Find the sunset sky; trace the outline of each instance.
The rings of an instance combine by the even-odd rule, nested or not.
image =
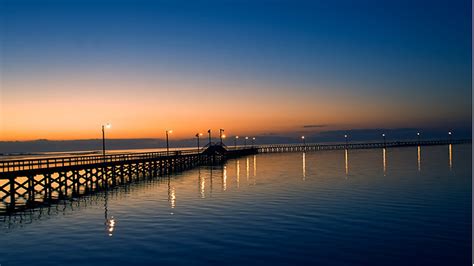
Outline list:
[[[0,5],[1,33],[0,140],[69,139],[100,138],[100,125],[108,122],[114,125],[107,135],[111,138],[162,138],[166,129],[173,129],[175,138],[190,138],[197,132],[223,128],[230,134],[244,135],[275,134],[295,134],[305,130],[328,130],[382,128],[471,128],[471,1],[452,0],[440,1],[354,1],[350,0],[318,1],[146,1],[101,0],[97,1],[45,1],[1,0]]]

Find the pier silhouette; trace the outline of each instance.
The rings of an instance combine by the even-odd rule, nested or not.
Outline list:
[[[259,145],[226,147],[222,142],[215,143],[210,142],[201,150],[181,150],[161,152],[138,153],[86,156],[16,160],[6,160],[0,161],[0,201],[5,207],[5,212],[14,212],[55,203],[59,201],[91,194],[118,186],[162,176],[166,176],[202,165],[214,165],[223,163],[228,159],[260,153],[295,152],[335,150],[386,148],[396,147],[438,145],[448,145],[470,143],[472,140],[433,140],[429,141],[404,141],[373,143],[314,144],[310,143],[298,144]]]

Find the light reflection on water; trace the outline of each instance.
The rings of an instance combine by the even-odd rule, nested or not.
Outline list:
[[[470,263],[471,183],[471,145],[423,146],[423,171],[421,171],[421,147],[383,149],[270,154],[263,154],[231,160],[222,166],[197,168],[177,175],[131,184],[75,202],[53,207],[31,221],[26,218],[11,229],[0,229],[4,245],[0,245],[0,264],[15,265],[30,263],[85,265],[94,262],[102,264],[247,264],[263,261],[270,264],[363,265],[369,262],[384,265],[397,265],[404,263],[422,265],[460,265]],[[245,164],[245,178],[240,178],[240,164]],[[98,199],[104,204],[93,204]]]
[[[306,178],[306,154],[304,151],[302,154],[302,159],[303,167],[302,165],[303,171],[303,180],[307,179]]]
[[[420,173],[421,169],[421,148],[419,145],[417,148],[417,160],[418,170]]]
[[[452,169],[453,165],[453,157],[452,144],[449,144],[449,168]]]
[[[348,151],[347,149],[343,150],[345,151],[345,170],[346,178],[349,173],[349,166]]]

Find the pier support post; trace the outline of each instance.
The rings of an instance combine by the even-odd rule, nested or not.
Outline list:
[[[10,185],[10,204],[9,208],[13,210],[14,208],[15,210],[15,196],[16,192],[15,185],[15,177],[13,177],[9,179]]]

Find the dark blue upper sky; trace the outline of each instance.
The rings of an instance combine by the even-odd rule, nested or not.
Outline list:
[[[19,106],[16,100],[38,90],[39,83],[43,94],[54,95],[69,89],[44,82],[63,78],[72,83],[78,83],[86,77],[99,76],[110,85],[117,80],[109,80],[109,76],[120,76],[127,80],[146,80],[156,82],[155,78],[171,79],[170,83],[176,84],[183,80],[196,85],[181,90],[192,94],[198,88],[204,95],[214,94],[222,100],[232,98],[236,93],[235,84],[243,84],[240,93],[253,94],[259,99],[274,97],[274,102],[283,101],[290,113],[302,101],[306,109],[311,108],[312,97],[344,106],[354,103],[354,109],[347,108],[334,116],[317,116],[326,109],[317,109],[285,126],[289,127],[307,123],[320,123],[334,125],[334,129],[346,127],[367,127],[413,126],[419,122],[428,126],[470,126],[471,114],[471,1],[350,1],[346,0],[326,1],[111,1],[11,1],[1,0],[2,46],[3,101],[13,105],[2,112],[7,113]],[[137,90],[147,96],[168,93],[165,89],[137,85]],[[377,111],[380,106],[389,122],[385,123],[384,118],[371,114]],[[114,94],[114,85],[97,89]],[[7,133],[29,128],[18,127],[7,128]],[[242,101],[239,106],[243,108],[254,103]],[[289,91],[296,96],[287,102]],[[229,83],[235,86],[214,88]],[[403,116],[406,123],[400,122],[398,116]],[[359,117],[350,117],[351,113],[358,113]],[[360,118],[360,126],[355,120]]]

